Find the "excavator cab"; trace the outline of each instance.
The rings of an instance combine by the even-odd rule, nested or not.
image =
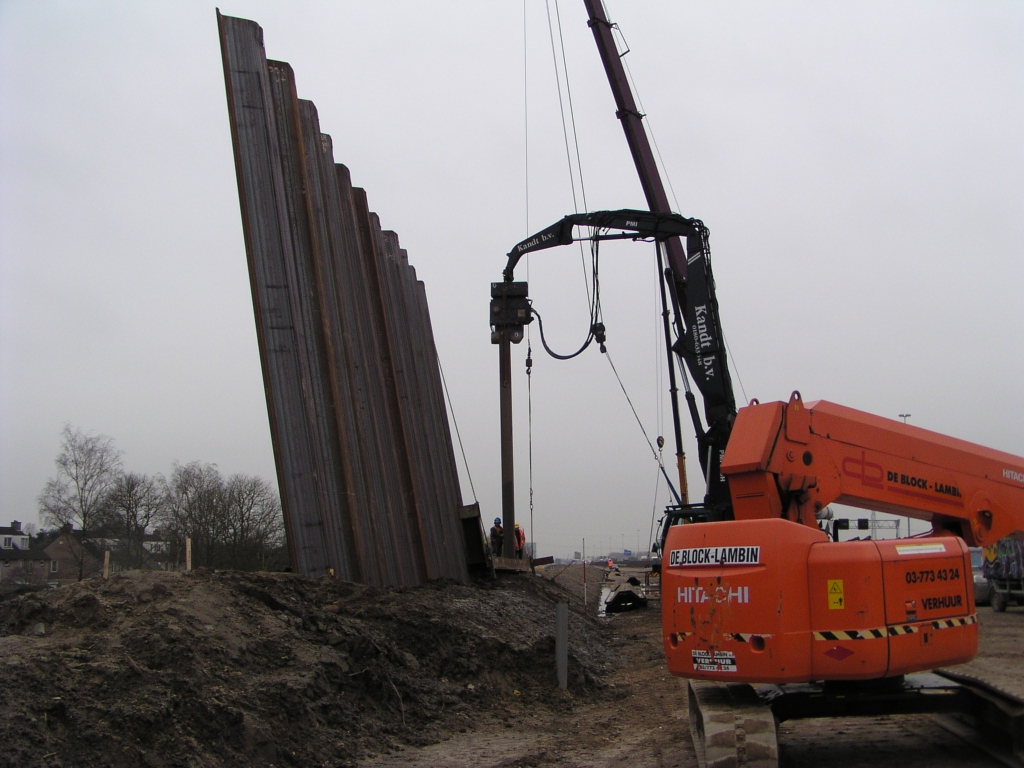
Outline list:
[[[682,504],[668,505],[665,509],[664,513],[658,524],[658,528],[652,547],[652,552],[662,555],[665,550],[666,539],[672,526],[721,521],[732,519],[731,511],[727,506],[704,504]],[[661,558],[652,564],[651,572],[660,573],[661,569]]]

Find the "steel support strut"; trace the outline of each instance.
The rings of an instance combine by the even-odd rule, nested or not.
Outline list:
[[[508,331],[501,331],[499,341],[500,415],[502,506],[502,517],[505,534],[503,541],[502,552],[493,554],[501,557],[514,558],[514,533],[515,519],[512,391],[511,354],[511,339]]]
[[[491,284],[490,324],[492,329],[491,342],[499,346],[499,374],[502,504],[502,519],[505,533],[501,552],[494,552],[493,556],[513,559],[515,555],[514,544],[515,522],[512,387],[511,344],[520,344],[523,338],[525,326],[532,321],[527,282],[506,281]]]

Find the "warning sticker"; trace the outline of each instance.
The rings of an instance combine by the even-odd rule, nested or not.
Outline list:
[[[844,587],[842,579],[831,579],[827,581],[828,609],[845,609]]]
[[[694,669],[696,671],[709,672],[729,672],[733,673],[737,672],[735,657],[732,651],[721,651],[691,650]]]
[[[924,554],[941,554],[947,552],[943,543],[930,543],[928,544],[898,545],[896,547],[897,553],[902,556]]]

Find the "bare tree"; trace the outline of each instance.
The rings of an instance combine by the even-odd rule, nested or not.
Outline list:
[[[183,551],[185,538],[191,538],[193,562],[198,566],[216,567],[218,543],[223,537],[224,523],[223,507],[224,481],[215,465],[193,462],[183,466],[175,463],[170,477],[163,485],[163,527],[172,537],[179,553]]]
[[[162,529],[169,534],[178,552],[182,551],[186,537],[192,539],[192,563],[197,566],[246,570],[265,570],[279,565],[284,538],[282,509],[279,496],[270,484],[259,477],[236,474],[225,481],[214,465],[195,462],[184,466],[175,465],[170,477],[163,485],[164,500],[160,517]]]
[[[283,513],[279,496],[270,484],[261,477],[237,474],[230,477],[225,488],[225,511],[227,519],[225,548],[230,567],[246,570],[267,570],[284,543]]]
[[[62,432],[61,450],[56,459],[57,477],[48,480],[38,500],[40,514],[45,523],[60,527],[77,525],[83,531],[100,526],[106,522],[110,491],[121,469],[121,459],[112,439],[105,436],[88,434],[66,423]],[[79,572],[79,581],[84,577],[85,547],[74,547]]]
[[[133,568],[142,568],[146,563],[145,537],[148,531],[158,520],[164,498],[157,481],[143,474],[130,472],[118,474],[110,490],[108,520],[119,541],[116,554],[123,565]]]

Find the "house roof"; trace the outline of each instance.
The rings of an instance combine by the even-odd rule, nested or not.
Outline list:
[[[92,540],[88,539],[82,540],[81,531],[70,532],[64,531],[58,537],[46,545],[46,551],[56,554],[67,551],[76,547],[82,547],[92,557],[102,558],[102,551]],[[68,542],[72,543],[70,547],[65,546]]]
[[[26,550],[20,549],[4,549],[0,550],[0,561],[40,560],[45,560],[47,561],[52,559],[43,548],[35,547]]]

